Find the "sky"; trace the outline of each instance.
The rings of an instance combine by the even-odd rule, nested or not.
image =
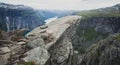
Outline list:
[[[0,0],[0,2],[12,4],[18,5],[21,4],[29,6],[36,9],[50,9],[65,10],[85,10],[94,9],[106,7],[112,6],[116,4],[120,3],[120,0]]]

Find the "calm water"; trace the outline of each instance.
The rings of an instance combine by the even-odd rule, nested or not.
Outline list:
[[[45,24],[47,24],[59,18],[56,16],[45,20]]]

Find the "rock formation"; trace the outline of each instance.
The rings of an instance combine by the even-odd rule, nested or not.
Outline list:
[[[35,29],[26,35],[26,37],[33,36],[32,38],[37,37],[39,38],[35,38],[36,42],[32,42],[35,40],[31,40],[31,43],[28,43],[28,46],[32,44],[33,47],[35,45],[38,47],[43,48],[45,52],[47,49],[47,53],[50,53],[46,55],[49,56],[50,55],[49,59],[47,59],[47,63],[51,65],[51,63],[54,64],[60,64],[58,63],[62,64],[66,62],[67,63],[66,61],[70,59],[69,58],[72,54],[73,56],[73,47],[71,42],[72,40],[68,37],[72,37],[73,33],[75,33],[76,27],[79,22],[81,18],[80,16],[66,16],[68,17],[64,17],[59,19],[52,22],[47,25],[41,26]],[[41,42],[43,41],[38,41],[36,40],[40,40],[43,39],[44,43]],[[46,32],[41,33],[41,31],[44,31],[42,30],[46,30]],[[41,63],[36,63],[39,65],[39,64],[43,65]],[[37,44],[44,44],[42,45],[36,45]],[[34,58],[33,61],[35,61]],[[41,60],[44,58],[40,59]],[[40,53],[42,53],[41,51]],[[47,54],[43,54],[45,55]],[[45,59],[44,61],[46,61]],[[39,37],[40,36],[42,37]],[[32,58],[31,59],[32,61]]]
[[[87,51],[84,55],[82,59],[82,63],[81,61],[80,65],[119,65],[120,63],[120,34],[118,34],[116,35],[110,36],[106,39],[102,40],[95,45],[94,45],[88,50]]]
[[[63,17],[51,22],[48,24],[38,27],[34,29],[30,32],[25,35],[25,37],[22,37],[25,31],[25,30],[22,29],[14,32],[6,33],[2,31],[0,31],[1,39],[2,41],[0,49],[0,57],[1,55],[0,61],[4,63],[1,65],[17,65],[21,64],[26,65],[24,64],[41,65],[119,65],[119,42],[120,38],[119,31],[117,32],[113,31],[119,23],[120,22],[115,21],[113,25],[112,21],[107,18],[104,18],[104,21],[108,21],[106,22],[101,22],[101,19],[103,19],[103,18],[99,19],[99,18],[90,19],[86,21],[81,19],[81,16],[65,16],[67,17]],[[87,34],[88,36],[94,33],[96,35],[97,33],[97,37],[92,36],[93,38],[86,37]],[[99,31],[99,27],[96,31],[97,26],[98,28],[99,26],[103,29],[108,29],[105,31]],[[11,41],[11,43],[7,42],[7,41]],[[110,32],[106,32],[109,30],[110,30]],[[106,37],[102,37],[105,35],[106,35]],[[3,43],[3,40],[7,40],[5,41]],[[117,19],[112,19],[115,20]],[[88,34],[85,33],[90,33]],[[113,36],[108,36],[111,35]],[[94,40],[94,44],[93,42]]]
[[[49,23],[38,27],[34,29],[29,32],[24,36],[27,30],[23,28],[18,30],[12,31],[8,33],[1,30],[0,31],[0,61],[1,65],[21,65],[19,64],[26,65],[71,65],[120,65],[120,49],[119,51],[120,45],[120,21],[120,17],[95,17],[85,18],[81,16],[65,16],[67,17],[62,17]],[[12,17],[11,16],[9,18],[9,16],[5,18],[8,20]],[[11,5],[10,10],[15,7],[12,5]],[[4,3],[3,6],[0,6],[5,8],[6,5]],[[22,6],[23,10],[25,9]],[[19,10],[19,9],[20,8],[16,9]],[[31,7],[30,10],[31,12]]]

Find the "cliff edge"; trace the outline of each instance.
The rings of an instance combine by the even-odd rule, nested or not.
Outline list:
[[[34,50],[30,51],[35,53],[31,53],[29,52],[26,54],[30,54],[24,58],[22,59],[26,62],[33,61],[39,65],[43,65],[47,62],[48,64],[48,62],[52,62],[53,64],[54,59],[57,63],[61,63],[65,61],[65,63],[67,59],[68,61],[69,55],[72,55],[73,53],[73,47],[71,41],[72,41],[71,38],[68,38],[73,36],[71,35],[74,35],[76,28],[80,21],[81,17],[82,16],[65,16],[67,17],[63,17],[51,22],[50,23],[36,28],[27,34],[26,37],[31,41],[27,44],[28,45],[26,46]],[[36,54],[40,54],[40,53],[43,54],[42,58],[40,57],[39,56],[41,55],[36,55]],[[38,51],[41,51],[43,48],[43,52],[41,52],[38,53]],[[36,57],[35,59],[34,54]],[[37,59],[38,57],[40,58],[38,59]],[[48,60],[51,59],[51,61]],[[42,53],[45,52],[47,53]],[[39,48],[41,49],[38,49]],[[33,58],[34,57],[34,60]]]

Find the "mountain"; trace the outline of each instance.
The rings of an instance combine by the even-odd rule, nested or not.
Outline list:
[[[64,11],[60,11],[48,10],[37,10],[27,6],[21,5],[14,5],[10,4],[0,3],[0,29],[8,32],[21,29],[25,28],[26,29],[31,30],[36,27],[44,24],[45,23],[44,21],[49,18],[57,16],[60,17],[68,15],[68,12]]]
[[[1,65],[16,65],[14,64],[21,65],[120,65],[120,22],[119,9],[120,5],[118,3],[117,5],[110,7],[92,10],[86,11],[75,12],[72,14],[77,14],[74,16],[68,16],[62,17],[53,21],[49,23],[35,28],[25,35],[25,38],[22,34],[26,31],[23,29],[24,30],[19,30],[15,32],[9,34],[4,32],[5,31],[0,31],[0,35],[1,37],[0,41],[1,45],[0,50],[0,61]],[[42,15],[40,15],[46,18],[48,18],[46,16]],[[41,14],[42,11],[38,13]],[[52,16],[50,12],[50,16]]]
[[[37,10],[38,14],[42,14],[43,17],[47,19],[53,17],[57,16],[58,18],[69,15],[74,15],[72,13],[76,12],[75,11],[63,10]]]
[[[7,31],[7,32],[16,30],[24,28],[28,29],[32,29],[37,26],[42,25],[44,22],[44,18],[41,16],[40,15],[38,16],[36,11],[30,7],[25,6],[21,5],[14,5],[2,3],[0,3],[0,29],[3,30]]]
[[[117,5],[110,7],[103,8],[91,10],[84,11],[80,11],[75,14],[83,17],[82,18],[78,27],[76,31],[77,31],[77,33],[75,37],[75,39],[79,39],[72,42],[76,43],[74,45],[75,47],[79,47],[80,48],[75,48],[76,50],[80,50],[80,53],[86,52],[84,51],[87,50],[92,44],[97,42],[103,39],[104,39],[110,35],[112,35],[120,33],[120,15],[119,17],[120,13],[119,15],[120,11],[120,4],[117,4]]]
[[[3,38],[0,40],[1,44],[2,48],[1,46],[0,50],[2,50],[0,57],[1,64],[3,65],[7,64],[8,65],[20,64],[27,65],[120,65],[120,54],[119,56],[120,50],[120,25],[120,17],[118,16],[108,17],[107,15],[106,17],[100,16],[102,17],[94,16],[84,18],[86,17],[84,16],[77,15],[75,16],[70,16],[62,17],[58,19],[54,20],[54,22],[51,22],[47,24],[37,27],[25,35],[25,37],[19,37],[24,31],[25,30],[17,31],[17,34],[11,35],[6,35],[8,34],[1,31],[1,37],[9,37],[7,38]]]
[[[111,7],[102,8],[98,9],[89,10],[81,11],[77,12],[78,15],[90,17],[119,17],[120,15],[120,4],[116,4],[118,5],[115,5]]]
[[[52,45],[51,46],[48,50],[49,53],[51,54],[49,59],[47,61],[45,65],[119,65],[120,63],[120,55],[119,57],[120,49],[119,51],[120,45],[120,15],[119,17],[120,10],[120,6],[118,3],[117,5],[110,7],[102,8],[93,10],[83,11],[76,12],[76,15],[81,16],[81,18],[77,20],[73,20],[71,17],[71,21],[78,22],[76,23],[72,23],[70,27],[65,31],[57,41],[57,42]],[[48,43],[47,43],[48,45],[50,44]],[[72,48],[71,49],[71,50],[68,49]],[[68,22],[70,22],[69,20]],[[72,43],[72,47],[71,45]]]

